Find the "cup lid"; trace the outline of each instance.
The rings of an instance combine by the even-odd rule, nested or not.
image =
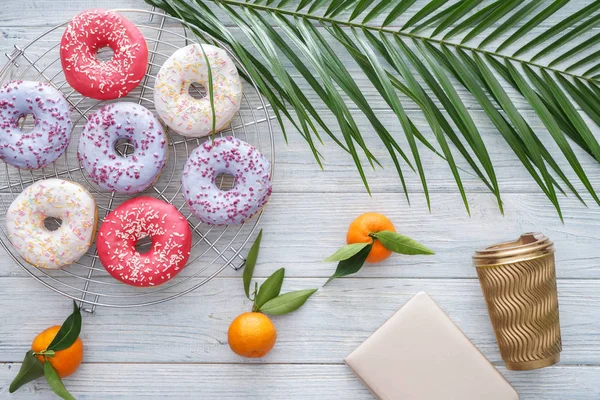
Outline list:
[[[521,235],[517,240],[500,243],[493,245],[482,250],[477,250],[473,256],[473,264],[477,267],[494,266],[529,260],[554,253],[554,249],[553,242],[543,234],[538,232],[529,232]]]

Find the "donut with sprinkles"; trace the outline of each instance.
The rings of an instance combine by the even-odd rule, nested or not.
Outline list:
[[[109,100],[123,97],[139,85],[146,72],[148,61],[148,47],[143,35],[133,23],[116,12],[99,9],[91,9],[79,14],[70,21],[62,37],[60,45],[60,59],[67,82],[77,91],[87,97],[100,100]],[[104,47],[110,47],[115,53],[109,61],[102,61],[97,58],[98,50]]]
[[[209,64],[212,80],[215,120],[215,133],[225,129],[241,107],[243,88],[236,66],[225,50],[218,47],[206,44],[191,44],[176,51],[166,60],[156,77],[154,88],[154,101],[157,113],[167,126],[182,136],[191,137],[200,137],[212,134],[213,116],[208,90],[205,97],[198,99],[191,96],[189,90],[192,83],[198,83],[207,89],[209,85]]]
[[[76,262],[87,252],[93,240],[97,224],[97,210],[95,200],[88,191],[78,184],[61,179],[52,178],[38,181],[26,188],[14,199],[6,214],[6,227],[9,239],[16,251],[29,263],[39,268],[54,269],[59,269]],[[63,221],[56,230],[50,230],[45,225],[45,220],[50,217]]]
[[[60,91],[46,83],[30,81],[14,81],[0,87],[0,159],[15,167],[23,169],[39,169],[52,163],[62,155],[69,145],[72,128],[71,107]],[[34,124],[33,129],[28,132],[22,131],[19,126],[21,118],[29,114],[33,116]]]
[[[240,224],[251,218],[263,208],[271,195],[272,189],[270,174],[270,163],[257,149],[247,143],[233,137],[225,137],[216,140],[212,143],[207,141],[193,151],[186,162],[182,177],[182,193],[192,213],[205,223],[215,225],[229,225]],[[222,174],[228,174],[234,177],[234,187],[227,191],[221,190],[216,184],[216,178]]]
[[[106,270],[115,278],[129,285],[142,287],[155,286],[162,284],[176,276],[184,267],[189,257],[192,240],[191,230],[187,221],[181,213],[172,205],[158,199],[143,196],[127,200],[106,216],[98,231],[98,236],[96,244],[100,261]],[[150,251],[140,254],[135,248],[137,241],[149,236],[152,241]]]
[[[133,194],[142,192],[154,183],[162,171],[167,161],[167,137],[160,123],[152,113],[143,106],[130,102],[117,102],[107,104],[89,116],[79,140],[78,155],[80,163],[93,181],[105,190],[126,194]],[[117,144],[118,140],[124,140],[133,148],[133,152],[129,154],[117,151]]]

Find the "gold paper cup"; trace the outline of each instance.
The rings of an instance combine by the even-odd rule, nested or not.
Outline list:
[[[497,244],[480,251],[476,251],[473,258],[501,354],[507,368],[511,370],[531,370],[553,365],[559,361],[562,348],[561,340],[553,242],[541,233],[525,233],[516,241]]]

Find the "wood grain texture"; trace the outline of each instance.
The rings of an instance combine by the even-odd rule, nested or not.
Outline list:
[[[360,271],[359,277],[438,278],[477,278],[470,258],[474,251],[495,243],[516,238],[522,233],[530,231],[543,231],[554,241],[557,249],[556,258],[557,277],[567,279],[600,278],[600,251],[597,230],[590,228],[600,226],[600,210],[582,208],[576,199],[570,197],[562,202],[567,220],[563,225],[557,217],[553,207],[542,194],[508,194],[504,196],[506,215],[501,215],[492,196],[485,194],[472,194],[468,196],[473,206],[471,218],[465,212],[458,194],[436,193],[432,194],[433,212],[428,211],[422,194],[413,195],[413,205],[409,206],[402,194],[378,193],[371,198],[365,193],[356,194],[280,193],[275,182],[276,190],[263,215],[261,226],[264,230],[259,263],[254,271],[257,276],[264,277],[281,267],[285,267],[288,275],[296,277],[329,277],[335,267],[335,263],[322,263],[324,259],[345,243],[345,232],[352,219],[361,213],[374,210],[386,214],[395,224],[397,230],[422,242],[437,252],[434,256],[407,256],[395,255],[377,265],[369,265]],[[0,276],[26,276],[26,272],[12,262],[7,261],[0,263]],[[182,276],[189,276],[215,257],[212,252],[182,271]],[[221,276],[240,276],[240,272],[227,268]],[[207,244],[200,244],[198,251],[206,250]],[[108,276],[100,270],[97,276]],[[59,270],[54,275],[63,275]]]
[[[479,284],[477,279],[351,278],[336,280],[322,288],[326,278],[286,278],[282,291],[319,288],[303,308],[292,314],[272,318],[278,330],[278,342],[274,349],[261,360],[242,359],[231,352],[227,344],[227,330],[230,323],[237,315],[252,308],[243,293],[241,278],[218,277],[202,288],[181,298],[157,306],[123,310],[102,308],[94,316],[84,315],[82,338],[86,347],[86,362],[113,362],[274,363],[339,363],[411,297],[421,291],[427,292],[485,355],[493,362],[502,363]],[[560,312],[563,343],[562,365],[599,365],[600,360],[600,323],[597,312],[600,307],[600,280],[568,280],[558,281]],[[60,296],[41,289],[40,285],[28,278],[1,278],[0,291],[6,299],[20,299],[20,310],[37,310],[36,317],[24,319],[21,314],[11,313],[3,317],[4,325],[20,328],[3,332],[0,341],[0,362],[19,362],[36,332],[63,319],[69,312],[70,304]],[[9,300],[3,300],[3,309],[10,306]]]
[[[260,400],[267,399],[305,400],[309,399],[328,400],[342,399],[347,400],[366,400],[374,398],[345,365],[285,365],[179,364],[86,364],[73,376],[65,379],[65,383],[78,400],[115,399],[139,399],[151,400],[178,399]],[[499,367],[500,372],[509,380],[513,382],[522,399],[568,400],[584,400],[597,399],[600,394],[600,369],[596,367],[580,367],[574,366],[519,373]],[[44,381],[35,381],[9,396],[11,400],[38,400],[55,398]],[[0,365],[0,381],[7,382],[18,368],[18,364]],[[0,394],[8,397],[6,385],[0,384]]]
[[[279,129],[274,122],[276,151],[275,190],[260,225],[264,230],[263,246],[255,274],[260,282],[277,268],[286,267],[284,290],[320,287],[304,308],[291,315],[273,318],[279,333],[276,348],[262,360],[243,360],[228,349],[226,334],[230,320],[251,307],[241,289],[241,272],[227,268],[219,277],[186,296],[158,306],[135,309],[99,308],[94,315],[84,314],[85,361],[80,370],[64,382],[77,398],[98,400],[132,398],[157,399],[372,399],[371,395],[343,363],[343,359],[415,293],[426,290],[520,393],[522,399],[600,399],[600,254],[599,238],[600,208],[590,203],[588,210],[572,196],[561,200],[566,222],[561,224],[554,210],[479,107],[464,91],[460,92],[491,152],[507,212],[503,217],[484,185],[470,173],[462,173],[471,206],[471,218],[465,211],[445,161],[425,149],[421,152],[432,197],[432,209],[429,213],[418,177],[405,168],[411,203],[409,207],[393,167],[367,120],[356,119],[365,139],[385,168],[366,171],[374,196],[366,194],[351,159],[330,140],[324,139],[325,172],[319,170],[304,140],[287,124],[290,143],[286,145]],[[555,241],[563,348],[561,365],[530,372],[507,371],[503,366],[470,256],[476,248],[513,238],[526,231],[542,231]],[[55,399],[43,380],[27,385],[9,397],[7,389],[32,338],[47,326],[60,323],[70,311],[70,302],[43,287],[0,251],[0,398],[23,399]],[[394,221],[398,230],[421,241],[438,252],[434,257],[393,257],[377,265],[368,265],[355,277],[338,280],[320,288],[336,266],[320,261],[344,243],[344,231],[355,216],[366,211],[382,211]],[[149,9],[142,0],[22,0],[2,3],[0,14],[0,58],[17,44],[22,47],[51,27],[90,7]],[[402,146],[406,144],[397,120],[353,61],[346,54],[343,61],[372,107]],[[524,116],[564,170],[571,170],[533,111],[510,88],[506,88]],[[434,139],[424,117],[414,103],[400,97],[409,116],[428,138]],[[585,0],[575,0],[548,19],[531,36],[589,3]],[[600,168],[588,155],[576,151],[594,187],[600,186]],[[181,275],[189,275],[216,255],[208,253]],[[127,288],[110,285],[113,294],[133,293]],[[323,118],[339,135],[334,119],[324,112]],[[594,134],[600,138],[600,128],[584,116]],[[99,282],[114,282],[101,271],[97,274]],[[600,32],[597,28],[580,37],[580,42]],[[56,44],[56,37],[42,39],[48,46]],[[407,15],[428,1],[418,0]],[[321,109],[320,101],[309,92],[308,97]],[[567,173],[578,189],[582,188],[572,173]],[[3,193],[0,199],[6,205],[12,197]],[[292,71],[302,89],[308,85]],[[247,42],[235,27],[233,32],[243,43]],[[56,72],[57,65],[50,65],[48,75]],[[82,281],[72,278],[73,286],[80,287]],[[334,50],[343,53],[340,45],[334,44]]]

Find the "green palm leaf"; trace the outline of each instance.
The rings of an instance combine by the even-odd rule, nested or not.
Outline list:
[[[600,34],[588,35],[600,22],[600,0],[596,0],[580,7],[573,7],[567,0],[309,0],[145,0],[184,21],[201,39],[206,33],[225,44],[241,61],[247,70],[244,79],[253,81],[270,104],[282,129],[287,118],[306,141],[320,166],[323,140],[328,138],[350,155],[365,186],[369,190],[363,163],[376,167],[381,165],[358,127],[357,118],[366,118],[392,161],[408,200],[405,169],[415,171],[419,177],[428,203],[429,199],[423,151],[432,151],[447,162],[468,211],[469,207],[461,175],[471,173],[478,177],[496,198],[502,210],[500,188],[490,153],[466,104],[470,102],[483,111],[526,170],[562,216],[557,194],[564,192],[562,185],[584,202],[568,175],[575,176],[597,204],[600,200],[574,149],[578,146],[600,163],[600,148],[592,127],[587,125],[579,111],[600,127]],[[353,60],[399,121],[395,129],[386,126],[348,68],[347,59]],[[431,135],[419,129],[407,114],[407,102],[417,105],[431,129]],[[529,115],[523,115],[515,101],[528,103],[548,132],[531,129]],[[237,27],[235,34],[220,20],[222,15]],[[560,11],[564,16],[557,23],[548,23],[550,17]],[[326,124],[325,113],[334,116],[337,126]],[[473,172],[459,168],[459,158],[467,163]],[[562,154],[558,159],[547,145],[556,146]],[[504,89],[507,85],[517,92],[517,97]]]

